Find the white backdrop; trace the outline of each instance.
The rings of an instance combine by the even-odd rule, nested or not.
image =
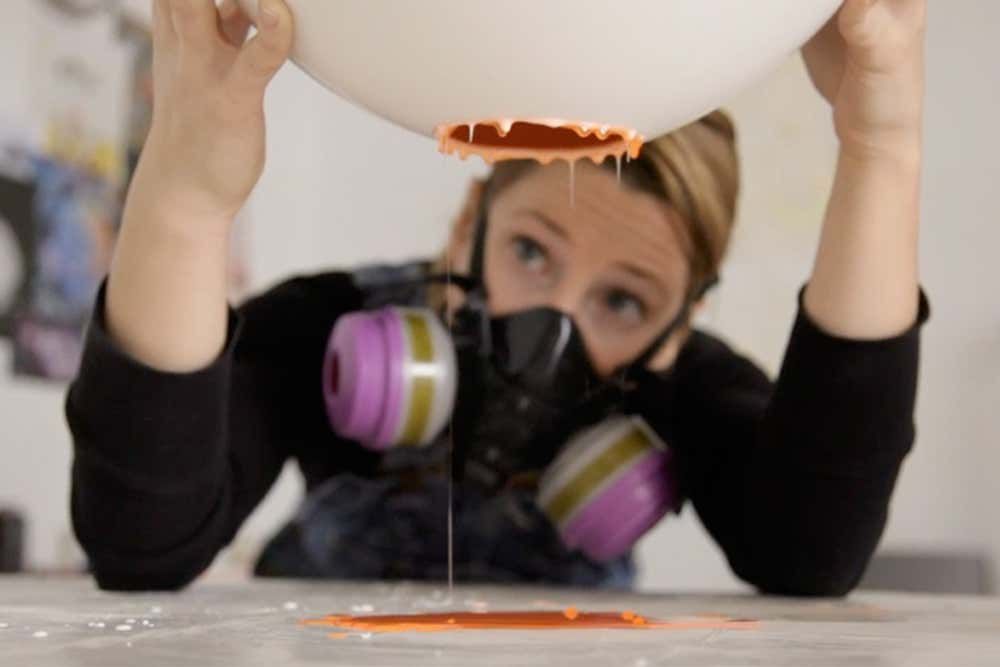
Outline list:
[[[992,510],[1000,504],[1000,486],[992,480],[1000,465],[996,408],[1000,401],[1000,272],[1000,227],[993,203],[1000,151],[1000,41],[1000,4],[978,0],[931,1],[922,273],[934,314],[925,332],[916,448],[904,467],[883,546],[943,549],[984,548],[1000,562],[1000,527]],[[366,115],[319,88],[291,65],[278,76],[268,99],[270,160],[250,207],[253,285],[261,289],[291,273],[345,266],[373,259],[393,260],[433,253],[440,247],[470,175],[484,172],[480,165],[438,156],[430,139],[413,136]],[[723,282],[705,316],[705,323],[772,371],[777,369],[794,312],[796,291],[808,273],[837,150],[827,108],[811,90],[798,59],[791,59],[779,71],[734,101],[744,163],[744,192],[738,230]],[[61,414],[63,388],[0,378],[0,503],[20,505],[30,515],[29,556],[33,566],[70,566],[76,558],[66,513],[70,445]],[[656,589],[729,588],[739,586],[689,507],[680,518],[665,523],[642,543],[643,585]],[[236,571],[252,559],[260,542],[291,511],[301,491],[295,470],[291,467],[215,570],[219,574]],[[7,0],[0,29],[0,80],[4,85],[3,111],[28,112],[10,97],[20,98],[30,51],[30,33],[23,29],[29,0]]]

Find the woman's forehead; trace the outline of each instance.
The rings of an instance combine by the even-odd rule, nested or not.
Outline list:
[[[626,260],[643,265],[645,269],[659,272],[664,279],[674,280],[679,269],[682,277],[686,271],[685,255],[676,212],[665,202],[656,196],[619,183],[614,171],[597,166],[588,161],[578,161],[575,166],[573,190],[571,202],[570,171],[566,163],[561,162],[534,169],[502,191],[495,203],[495,210],[509,220],[521,215],[541,217],[563,229],[567,240],[592,261],[611,264]]]

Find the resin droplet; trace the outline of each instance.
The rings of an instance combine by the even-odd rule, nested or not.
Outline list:
[[[569,166],[569,178],[570,200],[570,205],[575,207],[575,160],[571,160],[568,162]]]

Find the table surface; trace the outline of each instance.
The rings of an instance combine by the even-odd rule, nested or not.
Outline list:
[[[0,664],[42,666],[195,665],[423,665],[477,667],[528,665],[652,667],[658,665],[881,666],[1000,666],[1000,599],[857,593],[845,599],[794,599],[739,595],[650,595],[529,587],[456,586],[449,600],[448,587],[418,584],[257,581],[231,585],[198,585],[182,593],[115,595],[99,592],[88,579],[0,578]],[[381,634],[351,633],[332,639],[330,628],[304,626],[300,620],[331,614],[564,609],[570,605],[584,612],[633,610],[648,617],[669,620],[712,614],[760,621],[754,629],[618,630],[470,630],[442,633]]]

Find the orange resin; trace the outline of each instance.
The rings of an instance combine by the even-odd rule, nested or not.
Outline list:
[[[545,165],[559,158],[571,163],[582,158],[588,158],[598,164],[611,156],[619,160],[624,156],[634,159],[639,155],[644,138],[632,128],[551,118],[533,119],[495,119],[441,125],[434,131],[439,143],[439,151],[445,154],[457,153],[463,160],[469,155],[479,155],[488,165],[501,160],[520,159],[533,159]]]
[[[759,622],[754,620],[719,618],[682,619],[670,621],[645,618],[632,612],[581,612],[571,607],[561,611],[537,611],[469,612],[359,616],[335,615],[303,621],[308,626],[330,627],[337,631],[333,636],[340,638],[347,631],[374,633],[440,632],[464,630],[570,630],[576,629],[675,630],[719,629],[744,630],[758,628]]]

